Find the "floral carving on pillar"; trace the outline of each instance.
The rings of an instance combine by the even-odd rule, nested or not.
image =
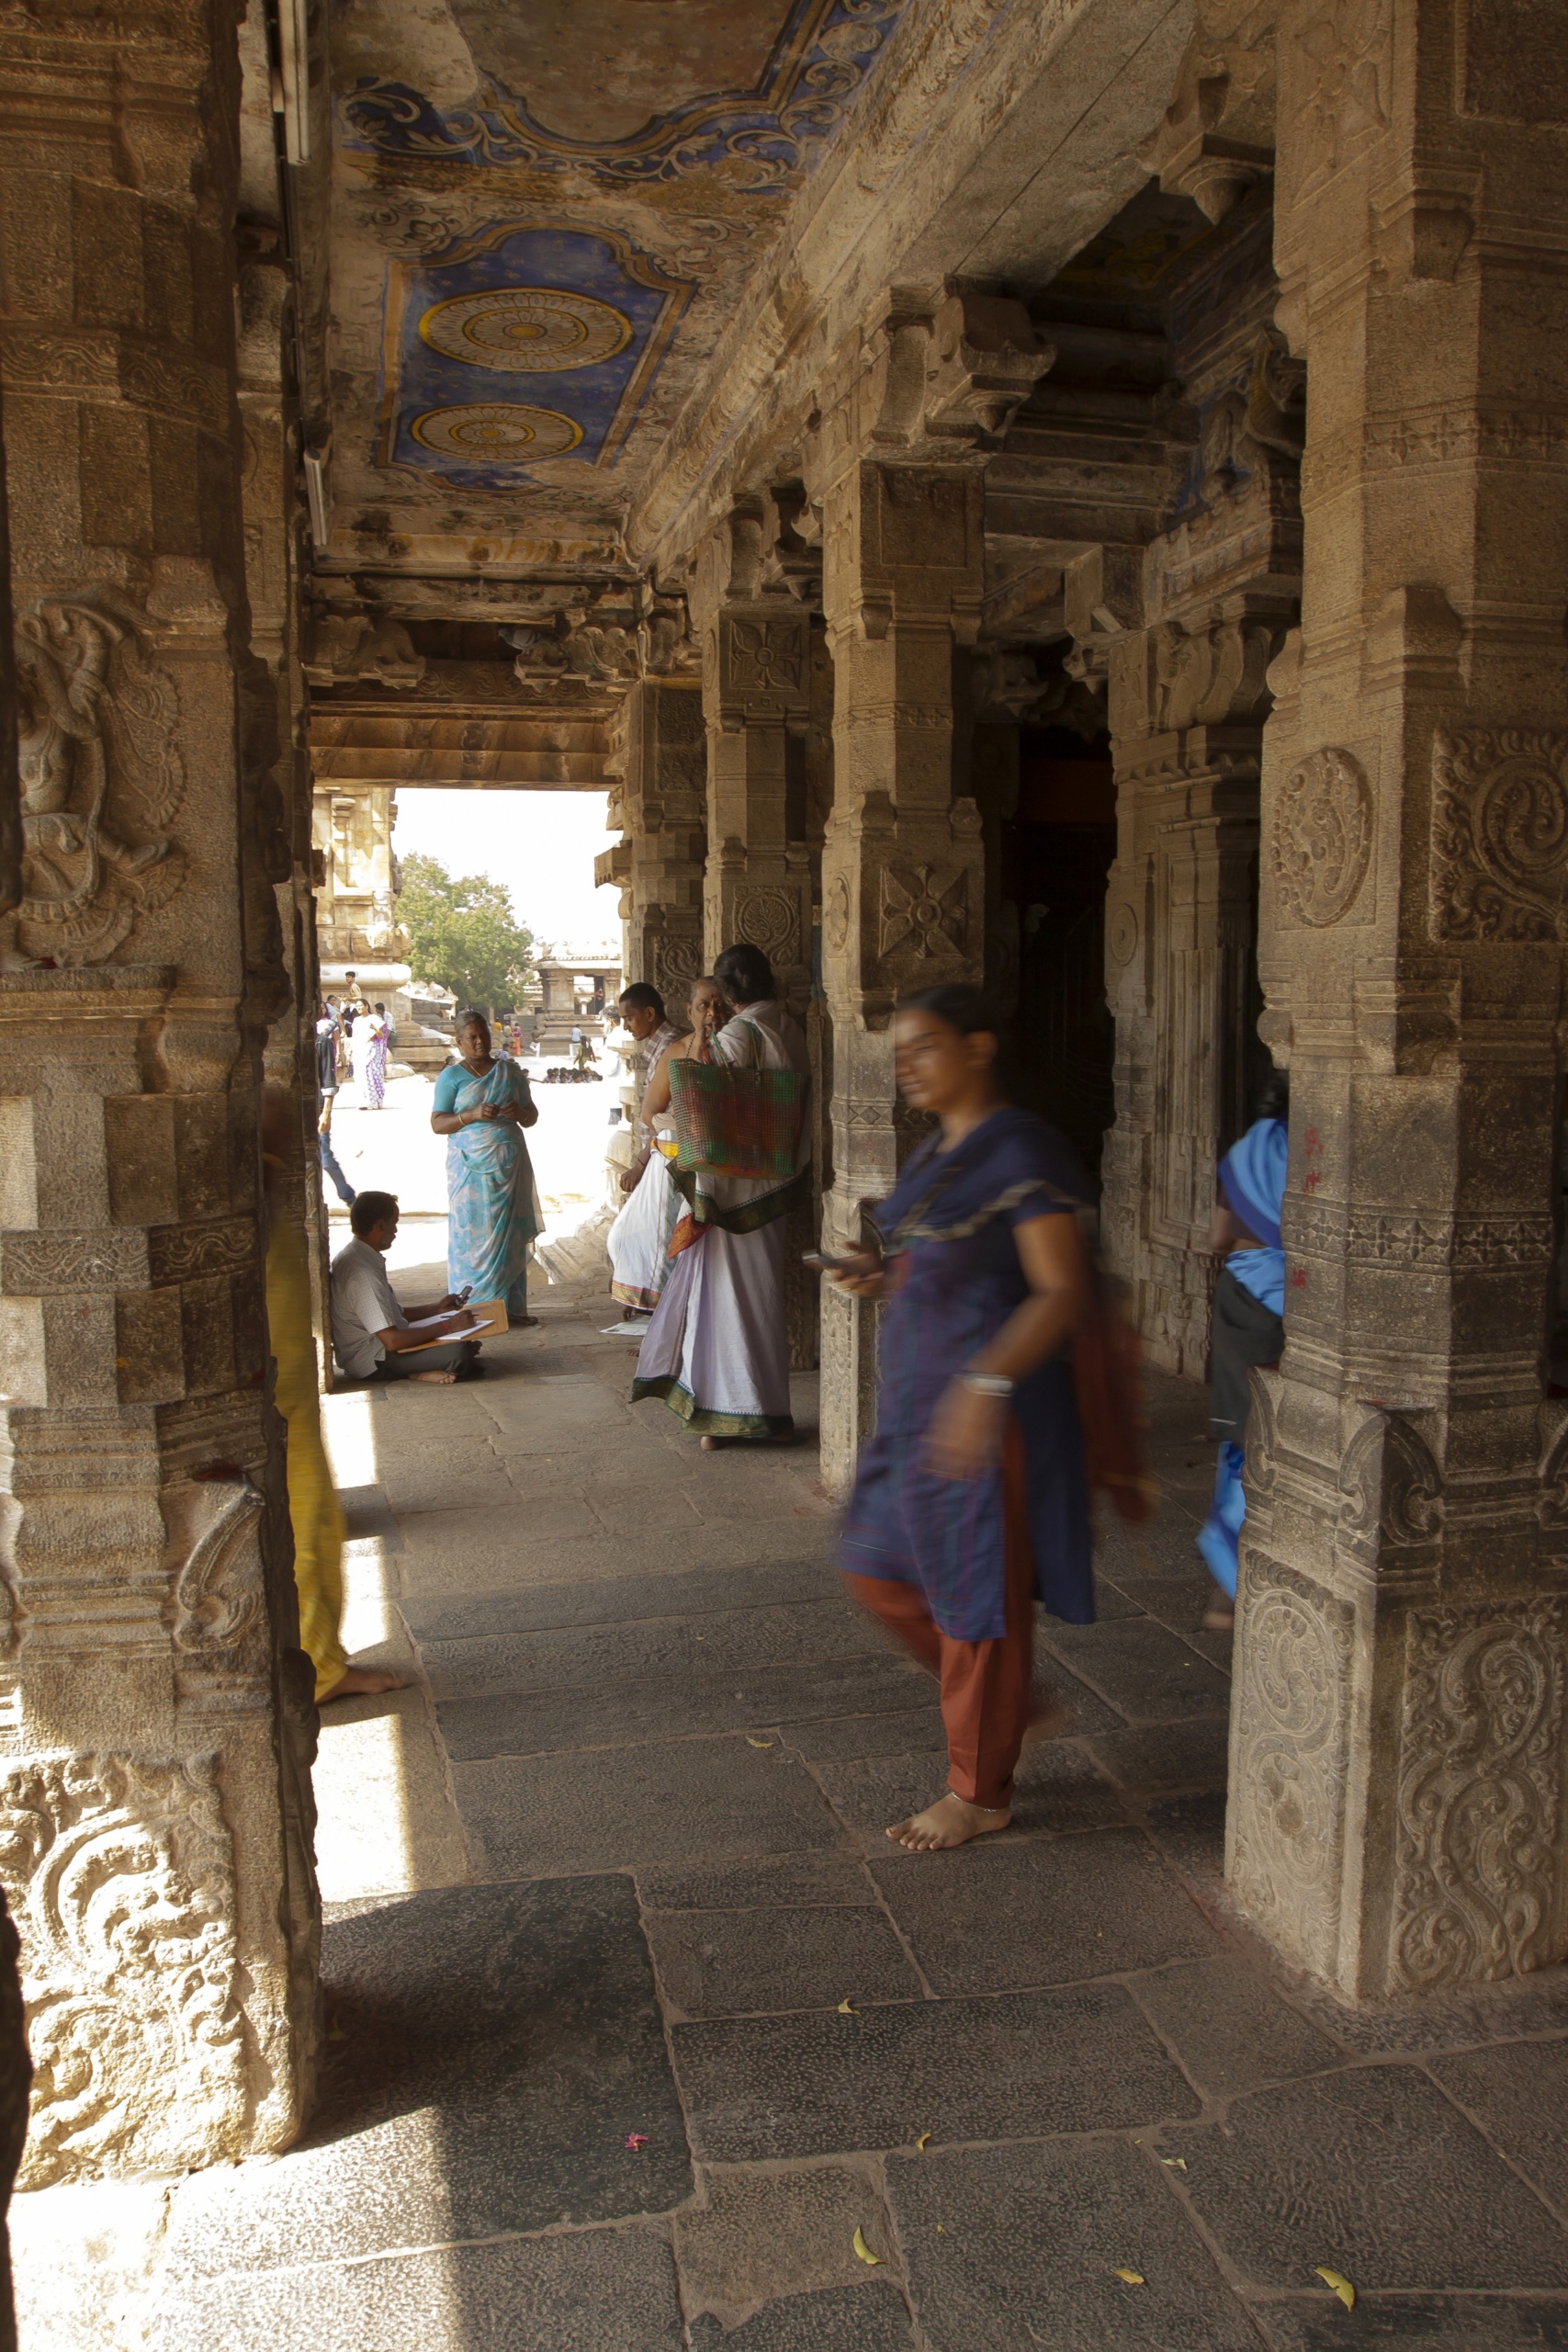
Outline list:
[[[797,953],[799,930],[796,904],[784,888],[766,887],[751,889],[739,898],[732,922],[736,939],[750,943],[775,964],[793,960]]]
[[[93,1755],[31,1759],[0,1777],[0,1867],[20,1931],[34,2075],[34,2124],[20,2180],[28,2188],[93,2171],[112,2172],[133,2154],[136,2169],[175,2172],[241,2154],[250,2114],[243,2020],[238,2003],[231,1846],[210,1758],[153,1758]]]
[[[1436,941],[1558,942],[1568,940],[1568,733],[1544,729],[1439,730],[1434,740],[1430,903],[1431,935]]]
[[[1439,1470],[1424,1439],[1407,1419],[1396,1411],[1379,1410],[1360,1426],[1348,1447],[1339,1469],[1341,1538],[1371,1560],[1390,1552],[1433,1543],[1441,1532],[1444,1510]]]
[[[1319,1973],[1332,1973],[1338,1931],[1339,1880],[1346,1770],[1350,1623],[1349,1610],[1281,1565],[1252,1552],[1246,1564],[1237,1644],[1238,1684],[1233,1709],[1229,1874],[1247,1911],[1280,1945]]]
[[[1405,1631],[1407,1665],[1398,1792],[1398,1842],[1392,1937],[1392,1975],[1411,1989],[1517,1974],[1558,1957],[1560,1835],[1568,1600],[1544,1596],[1521,1608],[1474,1612],[1448,1609],[1412,1612]]]
[[[968,933],[968,875],[962,868],[955,875],[942,875],[928,863],[908,867],[891,865],[882,871],[878,956],[885,962],[947,961],[964,953]]]
[[[1274,815],[1271,845],[1277,895],[1281,908],[1305,924],[1318,929],[1338,922],[1353,906],[1366,876],[1372,847],[1372,803],[1365,773],[1349,751],[1329,747],[1314,753],[1290,772],[1280,793]]]
[[[103,587],[74,597],[45,597],[17,617],[15,642],[23,842],[23,898],[15,916],[17,945],[24,955],[68,967],[103,963],[126,941],[139,915],[166,904],[185,877],[186,861],[167,835],[185,795],[185,772],[176,741],[180,706],[175,680],[146,652],[147,621],[118,591]]]

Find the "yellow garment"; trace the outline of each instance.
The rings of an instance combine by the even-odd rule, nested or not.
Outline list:
[[[277,1364],[276,1402],[288,1426],[287,1480],[294,1542],[301,1644],[315,1666],[318,1700],[340,1679],[348,1663],[338,1634],[343,1605],[342,1555],[346,1528],[322,1442],[306,1242],[302,1228],[277,1214],[274,1219],[265,1268],[265,1294],[272,1350]]]

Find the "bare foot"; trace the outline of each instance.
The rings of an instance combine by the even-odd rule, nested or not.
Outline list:
[[[1213,1632],[1233,1632],[1235,1624],[1235,1605],[1224,1599],[1217,1599],[1202,1613],[1201,1622],[1203,1629]]]
[[[720,1437],[710,1433],[702,1436],[700,1442],[701,1450],[711,1453],[720,1450],[727,1442]]]
[[[387,1670],[349,1666],[332,1687],[318,1698],[317,1705],[323,1705],[333,1701],[357,1695],[378,1694],[407,1687],[406,1679]]]
[[[931,1806],[887,1829],[886,1835],[913,1851],[934,1851],[953,1849],[978,1836],[998,1832],[1010,1826],[1010,1810],[984,1808],[968,1803],[950,1792]]]
[[[784,1446],[792,1445],[795,1442],[795,1432],[792,1430],[770,1433],[770,1442],[775,1445]]]
[[[518,1316],[508,1314],[508,1328],[514,1329],[538,1327],[539,1317],[530,1315]]]
[[[437,1370],[415,1374],[410,1377],[413,1380],[428,1385],[454,1385],[457,1376],[453,1370]]]

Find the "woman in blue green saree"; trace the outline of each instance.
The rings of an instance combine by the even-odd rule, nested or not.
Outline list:
[[[462,1059],[448,1066],[436,1080],[431,1127],[446,1137],[449,1205],[448,1277],[454,1294],[468,1285],[476,1300],[504,1299],[513,1326],[532,1323],[526,1312],[526,1261],[541,1223],[531,1162],[522,1131],[535,1124],[538,1116],[525,1073],[513,1061],[493,1057],[488,1021],[477,1009],[465,1009],[457,1015],[457,1041]]]

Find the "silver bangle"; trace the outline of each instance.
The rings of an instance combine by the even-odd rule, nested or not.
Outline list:
[[[1003,1375],[976,1372],[964,1372],[959,1376],[963,1385],[974,1393],[999,1398],[1009,1398],[1013,1395],[1016,1385],[1015,1380]]]

